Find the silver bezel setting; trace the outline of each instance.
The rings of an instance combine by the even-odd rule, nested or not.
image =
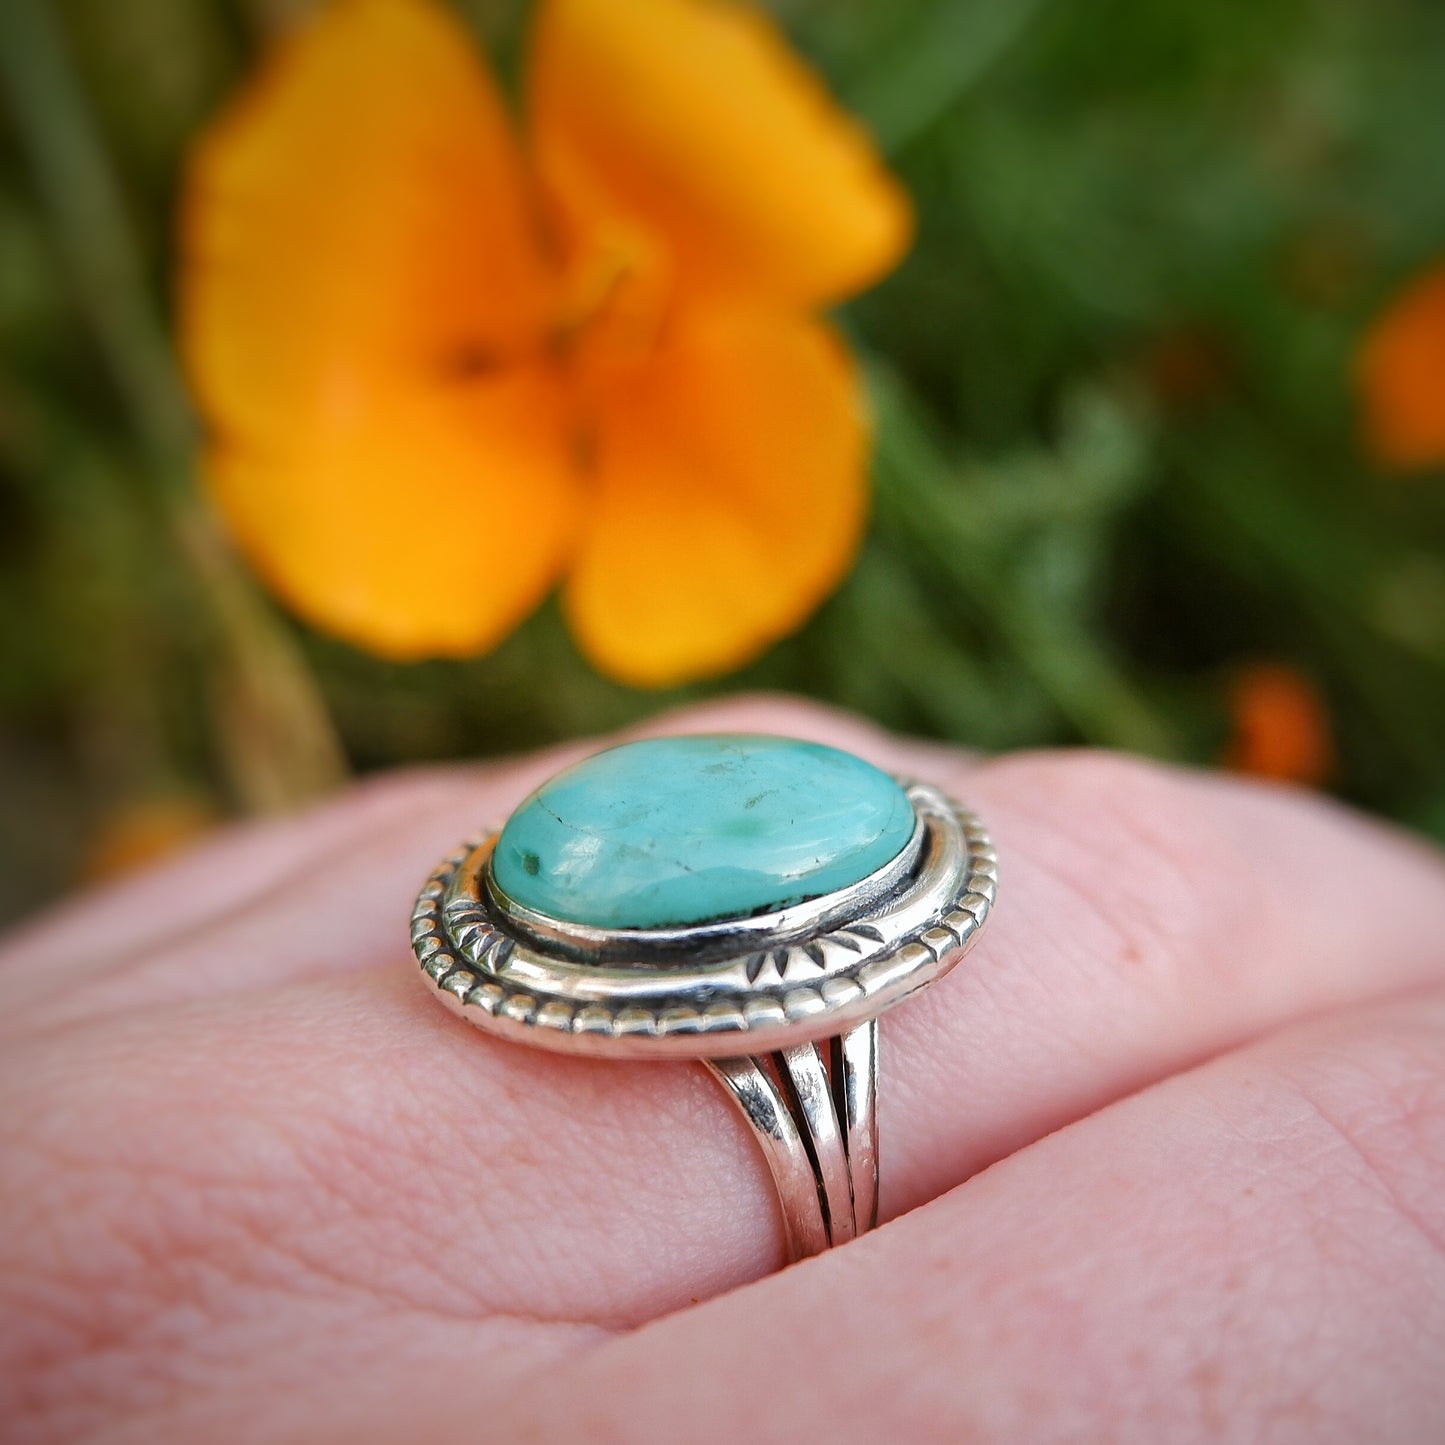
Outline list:
[[[997,889],[997,858],[981,820],[928,784],[903,783],[918,819],[913,838],[896,860],[857,885],[769,915],[672,930],[616,931],[586,928],[520,911],[491,884],[488,865],[496,830],[445,860],[421,890],[412,919],[413,946],[427,986],[464,1019],[503,1038],[559,1051],[629,1058],[724,1057],[765,1052],[830,1037],[889,1008],[952,968],[974,940],[990,911]]]

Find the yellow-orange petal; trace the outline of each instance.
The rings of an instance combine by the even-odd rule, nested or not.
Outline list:
[[[337,0],[281,44],[255,82],[198,146],[187,174],[182,207],[181,338],[192,386],[212,430],[275,450],[379,367],[421,386],[537,349],[553,303],[551,278],[536,237],[520,155],[496,89],[459,22],[431,0]]]
[[[570,548],[579,500],[561,392],[543,368],[517,368],[445,387],[359,386],[299,443],[275,452],[222,443],[208,460],[207,476],[212,494],[253,566],[285,602],[310,623],[376,653],[399,659],[479,653],[498,641],[535,606],[555,580]]]
[[[610,383],[600,401],[592,517],[564,594],[565,613],[581,648],[600,670],[636,686],[663,686],[732,670],[802,623],[845,572],[854,554],[864,516],[867,425],[860,385],[840,341],[825,326],[799,318],[731,312],[694,315],[661,347],[651,363]]]
[[[1428,271],[1395,300],[1367,333],[1358,354],[1356,374],[1363,409],[1362,422],[1367,450],[1385,467],[1410,470],[1445,464],[1445,265]]]
[[[623,256],[650,249],[635,238],[640,229],[660,237],[679,285],[686,291],[741,294],[805,306],[839,299],[874,281],[898,261],[911,235],[910,204],[860,128],[832,102],[816,75],[793,53],[773,23],[754,7],[729,0],[542,0],[533,35],[529,75],[529,117],[537,166],[552,200],[581,246],[607,250],[610,232]]]

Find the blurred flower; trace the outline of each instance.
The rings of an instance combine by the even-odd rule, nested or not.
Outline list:
[[[1202,326],[1186,326],[1158,335],[1145,347],[1141,359],[1144,380],[1161,406],[1176,412],[1185,413],[1213,402],[1230,387],[1237,369],[1235,360],[1225,340],[1215,332]]]
[[[218,823],[216,811],[206,799],[191,795],[169,795],[134,801],[115,810],[105,817],[86,849],[80,872],[89,882],[109,879],[153,863],[191,842]]]
[[[1362,342],[1357,361],[1357,382],[1362,397],[1365,440],[1370,451],[1381,464],[1404,471],[1445,464],[1445,266],[1439,266],[1419,277],[1379,318]]]
[[[860,385],[836,336],[812,314],[868,284],[896,263],[909,236],[908,204],[867,143],[759,12],[715,0],[540,0],[525,77],[529,148],[518,147],[496,90],[456,20],[427,0],[340,0],[291,39],[196,153],[184,204],[181,330],[192,383],[215,440],[207,471],[212,495],[253,564],[290,606],[318,626],[394,658],[474,654],[498,642],[564,576],[563,608],[579,644],[597,667],[635,684],[660,685],[732,669],[799,624],[848,568],[863,523],[867,434]]]
[[[1262,663],[1243,668],[1232,679],[1229,688],[1229,707],[1232,723],[1232,737],[1222,761],[1233,770],[1277,780],[1316,786],[1325,782],[1333,770],[1333,751],[1326,708],[1315,687],[1300,673],[1286,665]]]

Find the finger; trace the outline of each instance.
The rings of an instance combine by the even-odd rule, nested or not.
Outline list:
[[[891,1150],[883,1203],[888,1214],[912,1207],[1016,1149],[1132,1090],[1302,1016],[1355,1005],[1445,978],[1445,861],[1437,851],[1310,793],[1217,775],[1169,769],[1111,754],[1018,755],[984,767],[959,785],[993,825],[1004,872],[999,905],[975,957],[886,1021],[891,1054],[911,1061],[882,1098]]]
[[[95,1259],[94,1290],[118,1271],[138,1299],[167,1287],[185,1297],[188,1262],[209,1251],[242,1277],[277,1254],[300,1261],[349,1302],[378,1285],[376,1260],[421,1285],[436,1309],[630,1324],[765,1272],[781,1259],[779,1208],[759,1152],[720,1092],[696,1065],[628,1065],[569,1059],[499,1044],[435,1007],[399,947],[395,962],[364,972],[100,1018],[8,1051],[6,1113],[35,1151],[65,1139],[69,1171],[104,1182],[140,1177],[128,1198],[150,1240],[177,1228],[151,1183],[182,1169],[206,1181],[210,1206],[177,1258],[152,1244],[133,1268],[90,1238],[74,1205],[39,1194],[35,1208],[53,1235],[75,1227],[69,1259]],[[885,1214],[944,1191],[978,1168],[1161,1076],[1288,1019],[1406,987],[1439,973],[1445,893],[1434,858],[1347,815],[1280,792],[1249,789],[1084,755],[985,765],[971,781],[999,832],[1006,877],[999,914],[966,964],[885,1022],[881,1112]],[[327,1228],[317,1231],[316,1181],[326,1180]],[[1167,818],[1175,831],[1161,842],[1150,829]],[[1099,857],[1114,884],[1100,887]]]
[[[623,1326],[762,1273],[780,1258],[779,1216],[762,1158],[720,1095],[696,1066],[604,1065],[540,1055],[481,1038],[435,1007],[400,962],[369,972],[102,1019],[7,1053],[6,1109],[17,1155],[82,1140],[59,1184],[39,1169],[32,1229],[9,1233],[17,1268],[33,1258],[27,1241],[36,1229],[70,1262],[64,1286],[85,1310],[98,1297],[195,1310],[195,1259],[207,1260],[228,1279],[262,1279],[275,1302],[289,1286],[350,1316],[369,1291],[450,1316],[509,1314]],[[1431,857],[1349,817],[1290,798],[1088,757],[984,766],[971,789],[996,824],[1007,870],[1003,906],[971,962],[886,1022],[883,1091],[884,1202],[889,1210],[952,1185],[976,1167],[1170,1070],[1290,1016],[1400,987],[1437,969],[1442,887]],[[1199,850],[1165,870],[1144,821],[1161,815]],[[216,1329],[238,1369],[267,1345],[244,1314]],[[1100,901],[1082,876],[1102,853],[1123,882]],[[1342,876],[1380,909],[1375,927],[1339,904]],[[97,1239],[77,1201],[90,1188],[92,1207],[132,1230]],[[1234,929],[1222,937],[1215,915],[1221,896],[1232,900]],[[184,1372],[189,1357],[181,1347],[167,1366]],[[128,1341],[124,1308],[112,1329]],[[1374,932],[1394,951],[1374,955]]]
[[[25,927],[0,949],[0,1016],[10,1030],[53,1025],[89,1012],[367,968],[393,956],[417,888],[444,852],[500,821],[525,794],[552,773],[608,740],[555,748],[529,757],[481,767],[419,769],[362,784],[328,805],[266,825],[243,825],[139,877],[99,890]],[[755,696],[662,715],[632,734],[717,730],[795,731],[891,765],[923,772],[959,755],[942,747],[890,737],[858,719],[821,707]]]
[[[182,853],[64,900],[12,929],[0,950],[0,986],[19,991],[58,974],[111,973],[132,958],[216,920],[262,904],[300,871],[345,844],[372,836],[384,836],[409,815],[443,807],[456,786],[444,769],[414,769],[353,785],[342,798],[282,818],[236,823],[215,830]],[[481,799],[487,798],[486,775],[480,768],[471,777]]]
[[[478,1417],[501,1439],[649,1441],[683,1434],[697,1442],[766,1439],[1170,1442],[1267,1439],[1277,1445],[1438,1439],[1445,1412],[1445,991],[1312,1024],[1163,1083],[1033,1146],[944,1198],[855,1245],[551,1366],[540,1389],[448,1393],[410,1419],[428,1441],[467,1440]]]

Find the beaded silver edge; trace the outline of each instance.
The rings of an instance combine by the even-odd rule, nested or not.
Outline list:
[[[661,966],[656,957],[594,959],[540,944],[504,915],[485,884],[495,831],[443,860],[419,893],[412,920],[412,941],[423,981],[450,1009],[480,1028],[514,1041],[558,1051],[631,1058],[719,1057],[759,1053],[831,1036],[885,1010],[953,967],[975,940],[995,901],[998,862],[988,834],[978,817],[926,783],[904,783],[924,833],[917,870],[884,898],[868,897],[857,913],[838,919],[827,898],[817,901],[829,923],[799,936],[795,930],[759,933],[754,920],[738,930],[737,951],[719,951],[719,928],[710,924],[703,958],[692,958],[686,930],[677,930],[678,951]]]

